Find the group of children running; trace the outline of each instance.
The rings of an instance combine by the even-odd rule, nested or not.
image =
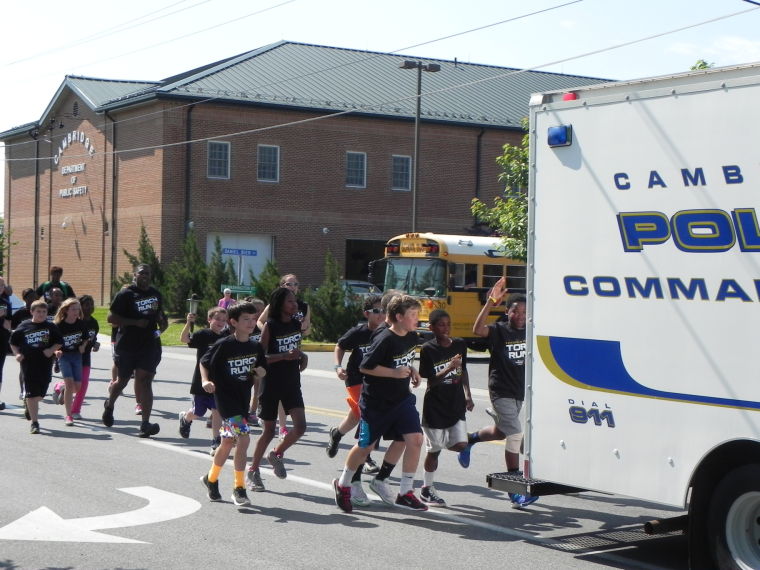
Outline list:
[[[491,352],[489,383],[494,410],[489,410],[497,423],[468,435],[464,415],[474,407],[467,371],[467,347],[463,340],[450,338],[451,320],[445,310],[433,310],[428,318],[433,338],[420,347],[419,370],[413,366],[419,343],[417,328],[420,305],[414,297],[394,292],[366,298],[363,311],[366,322],[353,327],[339,339],[334,349],[336,376],[346,384],[349,412],[340,424],[330,429],[326,450],[328,457],[336,457],[341,439],[354,430],[356,442],[350,449],[340,476],[332,481],[336,505],[345,512],[372,504],[361,485],[367,459],[381,438],[389,442],[382,463],[368,486],[385,504],[423,512],[430,506],[447,506],[434,486],[439,454],[445,449],[457,452],[461,467],[468,467],[471,447],[479,441],[507,439],[507,469],[516,472],[515,443],[523,439],[518,416],[524,395],[524,381],[525,333],[525,297],[510,298],[507,302],[508,321],[486,326],[485,320],[491,308],[501,303],[506,294],[503,278],[495,284],[473,330],[488,339]],[[255,445],[247,475],[247,490],[265,491],[259,467],[273,437],[280,406],[292,418],[293,428],[266,456],[277,478],[287,478],[282,455],[304,434],[306,426],[300,376],[309,361],[301,350],[302,316],[293,290],[282,286],[274,292],[267,310],[268,318],[260,332],[255,324],[263,309],[250,301],[237,304],[226,310],[231,334],[203,350],[191,335],[187,342],[198,349],[201,393],[194,379],[193,407],[180,415],[180,433],[189,432],[189,421],[217,408],[220,442],[209,471],[200,478],[211,501],[220,501],[219,474],[234,445],[234,482],[232,500],[236,506],[250,505],[244,480],[250,429],[255,418],[254,401],[259,400],[258,420],[264,428]],[[196,332],[210,337],[222,335],[223,308],[209,310],[210,333]],[[418,498],[413,485],[424,443],[426,447],[423,484]],[[427,383],[421,420],[413,391],[425,378]],[[399,461],[402,465],[398,493],[386,481]],[[510,493],[513,507],[524,507],[537,499]],[[350,350],[350,356],[344,368],[343,358]]]

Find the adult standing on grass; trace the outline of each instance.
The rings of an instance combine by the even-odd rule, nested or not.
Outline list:
[[[39,298],[50,301],[50,289],[57,288],[61,290],[64,298],[76,297],[74,291],[70,284],[62,280],[63,270],[60,266],[51,266],[49,271],[50,279],[44,282],[37,288],[36,293]]]
[[[163,302],[161,293],[151,285],[152,271],[148,264],[140,264],[135,269],[133,283],[120,291],[112,301],[107,321],[118,328],[114,349],[114,359],[117,369],[117,381],[110,384],[108,397],[104,403],[102,421],[105,426],[110,427],[114,424],[113,410],[116,402],[134,372],[135,382],[135,393],[139,394],[142,420],[138,436],[145,438],[155,435],[160,431],[160,425],[149,422],[153,404],[153,393],[152,384],[162,353],[160,335],[169,325],[163,309]]]

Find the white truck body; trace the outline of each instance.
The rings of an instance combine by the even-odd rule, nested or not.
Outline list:
[[[760,204],[760,63],[636,81],[598,85],[567,93],[539,93],[531,99],[530,117],[531,133],[530,235],[528,283],[526,475],[538,479],[682,507],[687,505],[690,482],[708,455],[732,441],[760,443],[760,344],[754,334],[760,327],[760,231],[756,209]],[[548,146],[548,128],[573,126],[570,145]]]

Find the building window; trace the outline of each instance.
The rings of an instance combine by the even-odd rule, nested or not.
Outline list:
[[[208,153],[207,178],[230,179],[230,142],[208,141]]]
[[[352,152],[348,151],[346,157],[346,186],[352,187],[365,188],[366,186],[366,153],[360,152]]]
[[[264,182],[279,182],[279,158],[280,150],[278,146],[266,145],[258,145],[257,150],[257,180]]]
[[[392,190],[402,190],[407,191],[411,190],[411,157],[407,156],[393,155],[392,158]]]

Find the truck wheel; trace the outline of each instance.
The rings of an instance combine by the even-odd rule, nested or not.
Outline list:
[[[707,520],[708,534],[713,561],[720,569],[760,569],[760,464],[749,464],[737,468],[728,473],[718,484],[710,502]]]

